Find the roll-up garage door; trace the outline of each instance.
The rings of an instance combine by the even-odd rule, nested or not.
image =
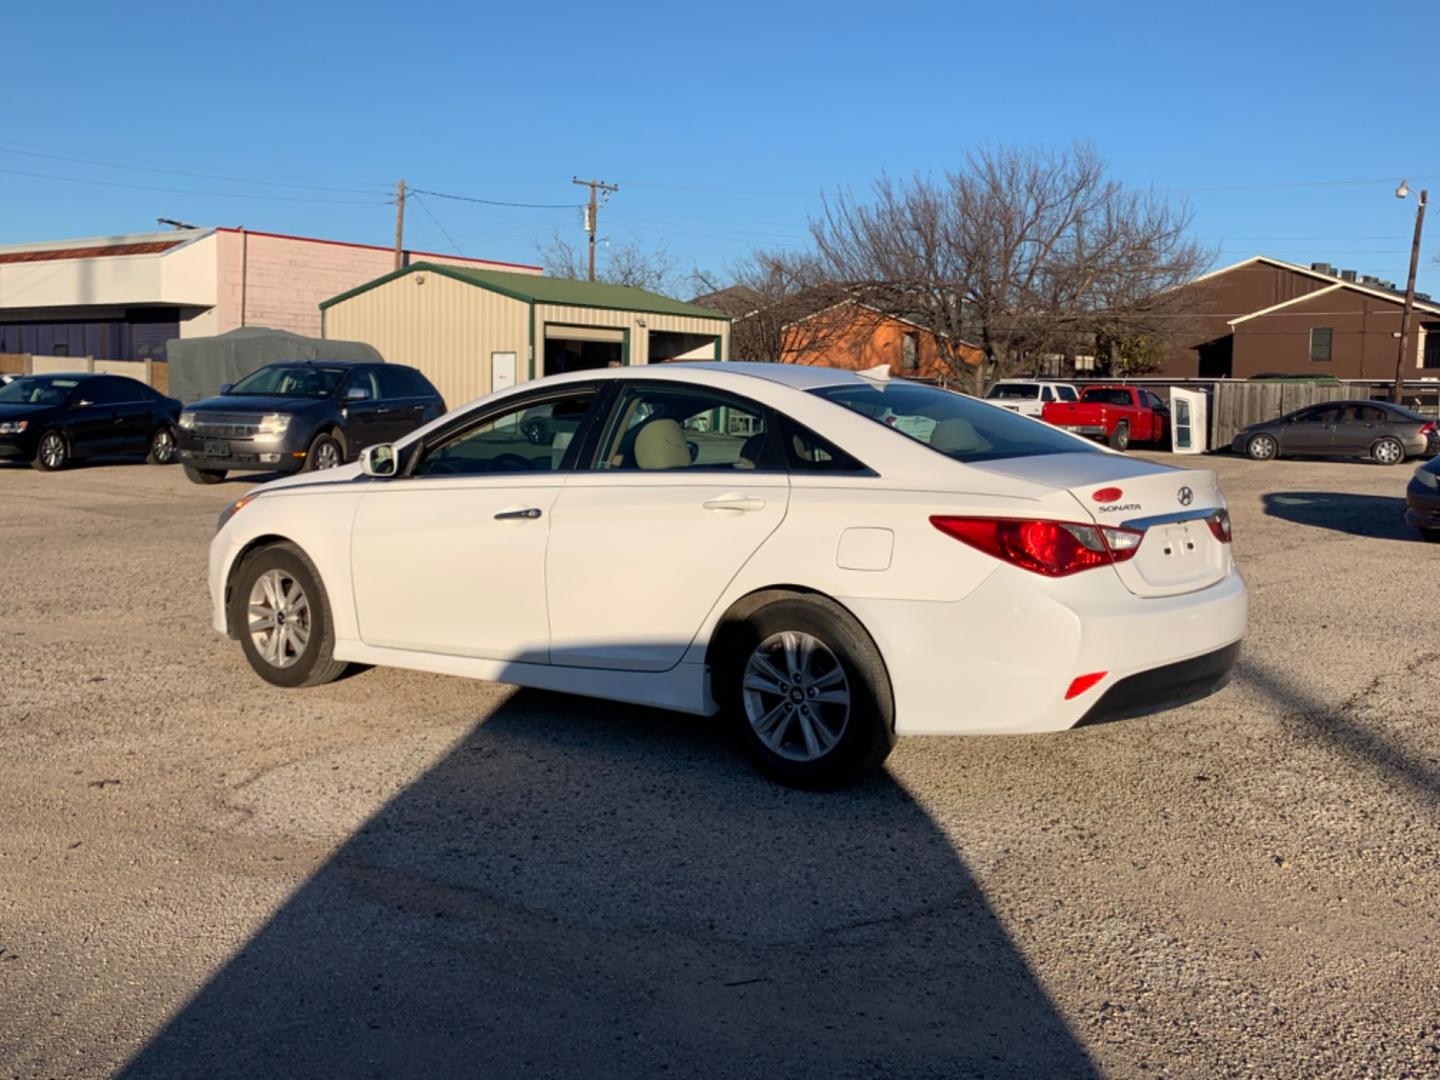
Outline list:
[[[553,325],[547,324],[545,328],[545,336],[547,340],[560,340],[615,343],[620,345],[624,340],[624,331],[618,328],[600,327],[585,327],[566,325]]]

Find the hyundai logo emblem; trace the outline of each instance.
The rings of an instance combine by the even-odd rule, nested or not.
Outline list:
[[[1178,502],[1183,506],[1188,506],[1192,504],[1194,498],[1194,494],[1191,488],[1187,486],[1182,486],[1177,493]]]

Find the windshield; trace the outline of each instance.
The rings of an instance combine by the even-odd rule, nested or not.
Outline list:
[[[998,384],[992,386],[986,397],[993,400],[1035,399],[1039,394],[1039,387],[1035,384]]]
[[[71,378],[22,377],[0,387],[0,403],[47,405],[59,405],[64,403],[73,389],[79,384],[79,380]]]
[[[1120,405],[1132,405],[1132,398],[1129,390],[1118,388],[1093,388],[1082,391],[1081,401],[1092,403]]]
[[[264,367],[243,378],[232,387],[229,393],[235,395],[323,398],[332,394],[349,369],[321,367],[308,364],[282,364]]]
[[[949,391],[911,383],[891,383],[873,386],[844,385],[816,389],[813,393],[868,417],[948,457],[965,463],[1020,457],[1063,453],[1097,453],[1102,452],[1039,422]]]

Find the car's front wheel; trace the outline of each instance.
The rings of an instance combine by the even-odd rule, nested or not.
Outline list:
[[[36,468],[45,471],[56,471],[65,467],[69,460],[69,450],[67,441],[62,433],[55,430],[44,432],[38,443],[33,464]]]
[[[313,565],[300,549],[287,542],[267,546],[249,557],[237,572],[230,595],[230,624],[239,637],[244,653],[254,671],[271,684],[290,688],[316,686],[340,678],[349,665],[333,658],[334,633],[328,600]]]
[[[305,471],[317,471],[337,467],[345,462],[345,448],[335,436],[324,434],[316,438],[307,452],[304,467]]]
[[[1277,454],[1278,446],[1275,440],[1271,435],[1259,434],[1250,439],[1246,445],[1247,456],[1253,460],[1273,460]]]
[[[212,485],[222,482],[228,473],[224,470],[200,469],[190,465],[183,465],[185,476],[193,483],[204,485]]]
[[[805,594],[767,604],[728,633],[718,671],[717,693],[729,711],[737,738],[760,773],[787,786],[815,790],[833,789],[855,781],[881,764],[895,743],[893,697],[886,668],[869,636],[842,607],[826,599]]]

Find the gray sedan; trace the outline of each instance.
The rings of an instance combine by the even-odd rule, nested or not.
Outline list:
[[[1384,465],[1395,465],[1410,457],[1440,454],[1440,433],[1435,422],[1420,414],[1383,401],[1339,401],[1310,406],[1277,419],[1243,428],[1234,438],[1231,449],[1257,460],[1268,460],[1283,456],[1343,456],[1366,457]]]

